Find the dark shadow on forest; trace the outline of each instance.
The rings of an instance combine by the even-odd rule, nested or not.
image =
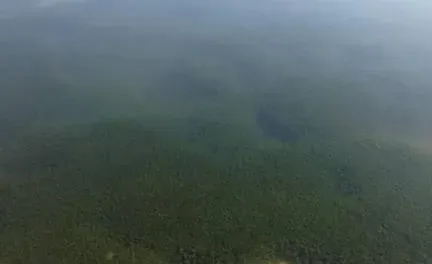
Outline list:
[[[256,121],[265,136],[269,138],[275,139],[282,142],[296,142],[300,140],[302,136],[299,132],[297,132],[295,128],[291,126],[280,121],[275,113],[268,107],[261,107],[256,114]]]

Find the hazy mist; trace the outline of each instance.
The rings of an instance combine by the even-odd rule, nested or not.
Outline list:
[[[11,263],[195,263],[431,263],[432,219],[431,187],[432,121],[432,3],[425,0],[351,1],[273,0],[0,0],[0,232],[0,263]],[[202,262],[186,262],[186,252]],[[228,261],[211,254],[229,255]],[[135,262],[135,256],[145,256],[143,262]],[[261,261],[246,262],[254,257]]]
[[[372,100],[359,102],[355,96],[341,100],[352,100],[354,105],[358,104],[366,126],[374,130],[396,130],[416,136],[426,136],[431,129],[430,104],[431,39],[428,35],[431,25],[431,19],[428,15],[430,4],[425,1],[410,2],[406,1],[324,1],[186,1],[95,1],[57,0],[53,1],[3,1],[1,8],[6,15],[1,24],[1,50],[3,75],[10,71],[21,76],[16,76],[22,83],[27,78],[50,79],[64,86],[73,85],[68,95],[81,97],[93,104],[103,96],[113,95],[112,104],[117,104],[118,94],[122,94],[126,104],[130,106],[127,97],[136,100],[136,93],[156,87],[151,79],[169,67],[183,67],[195,63],[222,64],[224,59],[236,61],[227,67],[236,67],[231,70],[222,65],[222,71],[241,71],[244,92],[280,90],[275,83],[292,78],[304,78],[309,80],[332,79],[368,97]],[[25,96],[25,92],[9,99],[7,95],[0,97],[11,105],[7,115],[24,111],[18,106]],[[56,109],[56,115],[74,111],[75,105]],[[324,83],[319,92],[325,94],[330,93]],[[39,96],[43,96],[44,91],[28,87]],[[3,76],[1,82],[12,81],[13,77]],[[10,90],[3,85],[2,93],[11,94]],[[32,101],[40,108],[42,103]],[[125,77],[130,84],[122,83]],[[56,88],[60,94],[63,88]]]

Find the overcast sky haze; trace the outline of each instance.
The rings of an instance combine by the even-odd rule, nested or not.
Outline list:
[[[59,5],[59,4],[70,3],[85,2],[89,0],[39,0],[36,4],[37,6],[42,7],[47,7]]]

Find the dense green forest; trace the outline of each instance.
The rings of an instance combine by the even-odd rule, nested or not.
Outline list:
[[[3,154],[2,164],[6,180],[1,189],[1,263],[244,263],[261,263],[277,259],[295,263],[408,263],[415,261],[426,261],[432,235],[430,164],[428,156],[420,155],[409,149],[374,141],[336,141],[253,144],[231,139],[230,128],[220,128],[215,121],[187,127],[173,136],[171,131],[156,129],[162,125],[149,126],[149,122],[130,120],[126,121],[110,121],[84,126],[72,126],[57,131],[24,137],[18,145]]]
[[[91,263],[144,264],[162,263],[181,264],[241,264],[432,263],[432,146],[428,137],[432,131],[429,53],[431,45],[423,35],[426,25],[414,27],[401,10],[397,17],[385,7],[351,2],[322,4],[306,1],[249,1],[246,6],[242,0],[210,2],[186,0],[182,3],[168,0],[24,1],[20,4],[7,0],[0,3],[0,177],[0,264]]]

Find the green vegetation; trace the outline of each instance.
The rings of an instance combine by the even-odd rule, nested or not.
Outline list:
[[[412,151],[381,143],[348,141],[284,144],[255,147],[242,143],[221,144],[226,140],[211,133],[200,133],[200,140],[179,139],[136,121],[110,122],[76,127],[26,138],[3,158],[3,168],[16,179],[1,189],[0,248],[0,263],[239,263],[245,260],[251,262],[270,259],[323,263],[404,263],[425,260],[432,236],[432,224],[430,194],[430,165],[426,156],[414,156]],[[218,152],[204,143],[211,141],[219,147]]]
[[[126,1],[102,0],[103,6],[95,1],[76,9],[52,10],[0,23],[0,31],[4,40],[0,41],[0,264],[91,263],[253,264],[322,263],[430,263],[432,243],[432,167],[429,144],[420,151],[400,143],[422,144],[432,131],[429,72],[423,65],[424,58],[417,59],[410,50],[380,47],[383,30],[369,35],[369,29],[347,25],[345,19],[329,23],[325,17],[315,17],[278,14],[254,4],[237,6],[232,1],[194,2],[189,7],[169,1],[131,1],[139,6],[124,8]],[[426,72],[424,81],[415,73],[418,69]],[[411,61],[419,61],[422,67],[412,68]]]

